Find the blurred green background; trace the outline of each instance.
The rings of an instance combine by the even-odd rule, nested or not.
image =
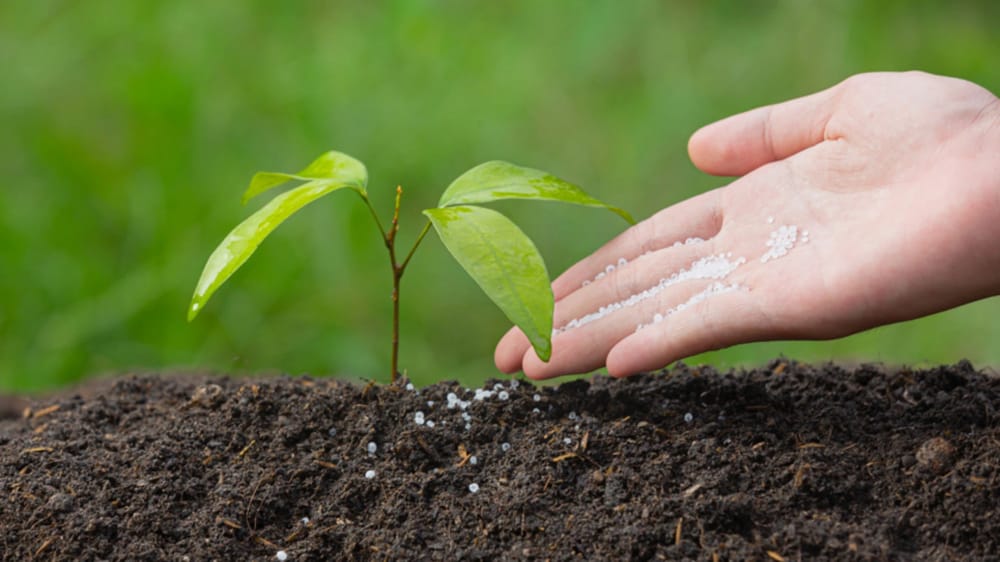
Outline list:
[[[916,69],[968,78],[996,92],[1000,86],[999,4],[995,2],[807,2],[599,0],[278,2],[261,0],[65,1],[0,2],[0,172],[0,392],[53,388],[91,375],[163,368],[327,374],[387,379],[391,284],[383,250],[364,207],[346,192],[311,206],[280,229],[216,297],[195,324],[185,323],[185,308],[205,259],[229,229],[250,212],[238,199],[255,170],[296,170],[326,149],[341,149],[368,164],[374,203],[388,213],[396,183],[406,188],[402,238],[407,245],[421,225],[420,209],[432,205],[451,179],[482,160],[503,159],[551,171],[640,217],[726,181],[701,175],[686,159],[686,139],[697,127],[735,112],[817,91],[859,71]],[[494,374],[491,350],[508,323],[435,240],[425,243],[404,280],[402,365],[420,384],[447,377],[473,382]],[[1000,365],[1000,300],[992,299],[940,315],[832,342],[774,343],[743,346],[694,358],[723,367],[758,363],[780,354],[804,360],[868,360],[925,364],[969,358],[978,365]],[[555,275],[621,230],[624,224],[597,210],[513,203],[503,207],[536,241]]]

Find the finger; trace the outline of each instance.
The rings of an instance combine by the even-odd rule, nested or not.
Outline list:
[[[655,246],[667,246],[648,253],[654,245],[643,245],[637,250],[620,237],[569,270],[553,283],[557,304],[554,316],[554,327],[559,327],[602,306],[619,301],[657,284],[661,277],[667,277],[712,250],[711,235],[717,232],[719,220],[713,200],[719,194],[710,192],[664,210],[640,225],[647,223],[642,230],[658,242]],[[521,370],[523,357],[531,344],[523,332],[515,327],[503,336],[495,349],[494,363],[501,372],[510,374]],[[678,244],[676,239],[686,235],[690,233],[692,237],[704,236],[709,239],[702,244]],[[611,270],[603,264],[618,255],[617,251],[629,256],[636,256],[622,265],[623,257],[617,258]],[[655,227],[651,221],[665,221],[665,227]],[[576,295],[570,302],[565,301],[569,295]]]
[[[531,347],[528,339],[520,329],[515,326],[508,330],[498,343],[495,349],[494,356],[494,361],[497,368],[500,372],[507,374],[512,374],[521,370],[522,359],[526,350]]]
[[[599,279],[571,293],[556,303],[553,323],[557,332],[573,329],[599,320],[606,316],[627,310],[685,283],[724,278],[746,262],[745,258],[734,257],[731,253],[713,254],[715,243],[713,238],[700,243],[674,246],[643,255]]]
[[[542,362],[532,348],[528,348],[522,359],[522,367],[526,376],[533,379],[544,379],[564,375],[590,372],[604,366],[609,352],[617,343],[636,332],[637,324],[654,321],[655,316],[679,305],[704,289],[706,282],[688,282],[662,292],[631,307],[608,314],[599,320],[558,333],[553,338],[552,356],[548,362]]]
[[[571,267],[552,283],[554,295],[557,301],[581,287],[585,281],[590,283],[601,273],[608,274],[610,265],[612,272],[624,260],[630,262],[646,252],[653,252],[693,238],[710,239],[720,230],[722,219],[719,188],[696,196],[666,208],[647,219],[630,228],[607,243],[592,254]]]
[[[553,318],[553,326],[559,331],[572,322],[571,329],[599,320],[598,310],[630,308],[643,301],[653,297],[673,285],[714,274],[716,270],[706,268],[702,263],[697,271],[691,264],[703,262],[700,258],[714,246],[711,240],[696,244],[687,244],[669,247],[652,253],[644,254],[571,293],[556,303]],[[498,344],[493,357],[499,371],[509,374],[521,370],[521,363],[526,351],[530,348],[530,342],[521,330],[515,327],[508,331]],[[725,256],[720,256],[722,260],[729,261]]]
[[[827,125],[835,108],[836,100],[843,88],[843,82],[824,91],[778,104],[761,107],[710,124],[696,131],[689,140],[688,151],[692,162],[700,169],[713,175],[736,176],[743,175],[767,163],[783,159],[818,143],[826,138]]]
[[[666,315],[662,322],[647,326],[622,340],[610,350],[606,362],[608,371],[612,376],[621,377],[662,368],[674,361],[700,353],[720,349],[741,343],[748,343],[782,336],[772,326],[754,303],[753,292],[745,288],[728,285],[731,289],[705,297],[673,313]]]

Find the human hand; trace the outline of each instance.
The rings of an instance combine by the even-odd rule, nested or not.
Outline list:
[[[556,330],[551,361],[541,362],[520,330],[511,329],[498,344],[494,359],[501,372],[521,371],[534,380],[590,371],[605,365],[613,377],[661,367],[683,357],[740,343],[779,339],[831,339],[890,323],[916,318],[1000,293],[1000,100],[988,91],[967,81],[915,72],[859,74],[825,91],[783,103],[751,110],[704,127],[691,137],[688,150],[695,165],[708,174],[742,176],[730,184],[667,208],[618,236],[554,280]]]

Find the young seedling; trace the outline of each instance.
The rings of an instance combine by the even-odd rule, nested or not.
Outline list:
[[[392,219],[387,229],[370,202],[366,188],[368,180],[367,170],[361,162],[343,153],[332,151],[323,154],[297,174],[262,172],[255,174],[243,197],[244,204],[256,196],[291,181],[304,182],[279,195],[232,230],[210,256],[198,282],[188,310],[188,321],[193,320],[218,288],[243,265],[272,231],[301,208],[327,194],[344,189],[356,192],[369,210],[388,250],[393,282],[392,296],[393,310],[391,358],[391,381],[395,382],[398,370],[400,281],[413,255],[432,225],[450,253],[508,318],[525,333],[539,357],[547,361],[551,354],[554,300],[546,267],[535,245],[517,226],[502,214],[478,205],[502,199],[525,199],[562,202],[608,209],[633,224],[633,219],[626,211],[606,204],[588,195],[577,186],[544,172],[499,161],[488,162],[471,169],[452,182],[441,196],[437,207],[422,211],[428,220],[412,246],[400,261],[396,246],[402,189],[397,187]]]

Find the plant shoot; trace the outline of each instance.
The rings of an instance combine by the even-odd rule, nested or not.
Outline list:
[[[561,202],[610,210],[630,223],[635,222],[626,211],[606,204],[590,196],[577,186],[544,172],[500,161],[487,162],[471,169],[452,182],[442,194],[437,207],[422,211],[428,220],[410,249],[402,255],[396,247],[402,188],[397,186],[392,218],[387,227],[370,202],[367,191],[368,173],[362,162],[342,153],[330,150],[297,174],[261,172],[254,175],[243,197],[244,204],[259,195],[294,180],[301,184],[275,197],[232,230],[209,257],[198,282],[188,310],[189,321],[195,318],[218,288],[242,266],[271,232],[300,209],[325,195],[345,189],[356,193],[369,210],[387,249],[392,275],[393,315],[391,353],[391,381],[395,382],[398,369],[400,283],[411,259],[432,226],[450,253],[508,318],[526,334],[539,357],[546,361],[550,359],[554,301],[546,266],[534,243],[507,216],[479,205],[502,199],[524,199]]]

